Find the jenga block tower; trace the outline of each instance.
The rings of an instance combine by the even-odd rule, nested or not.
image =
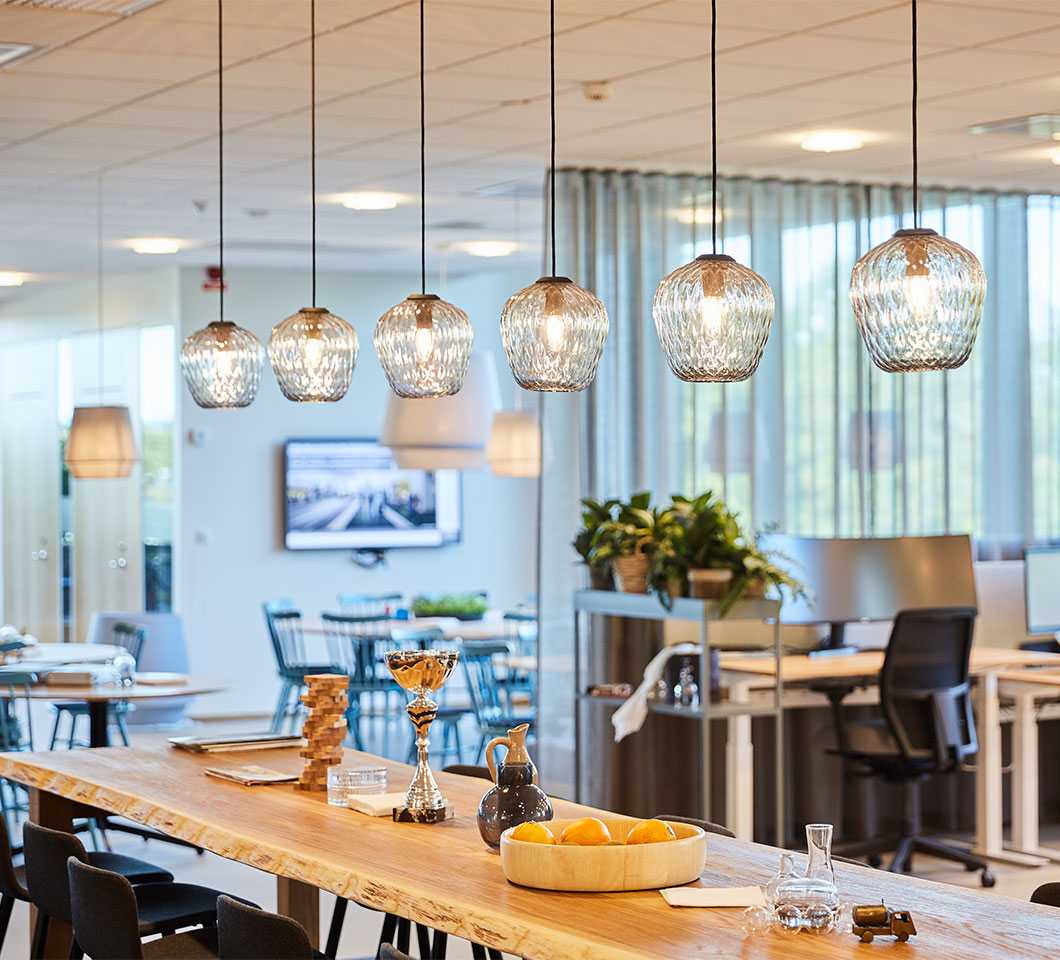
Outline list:
[[[327,791],[327,772],[330,766],[341,763],[343,750],[342,745],[347,733],[345,713],[348,705],[348,676],[336,674],[323,674],[305,676],[307,689],[300,700],[309,708],[302,732],[307,744],[300,752],[306,763],[295,787],[302,790]]]

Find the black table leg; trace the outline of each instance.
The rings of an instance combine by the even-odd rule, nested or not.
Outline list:
[[[88,708],[90,729],[89,746],[93,748],[109,746],[109,733],[108,729],[109,711],[109,702],[105,700],[98,701],[88,701]]]

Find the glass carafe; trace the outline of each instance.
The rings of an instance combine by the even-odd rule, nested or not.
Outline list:
[[[791,931],[806,930],[814,932],[827,932],[834,928],[838,918],[839,900],[831,854],[833,826],[829,824],[808,824],[806,830],[809,859],[805,876],[791,876],[778,882],[775,893],[773,909],[775,922],[780,926]]]

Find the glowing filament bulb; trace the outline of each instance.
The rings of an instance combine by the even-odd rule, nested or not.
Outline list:
[[[216,352],[215,368],[216,376],[223,381],[232,378],[234,365],[232,351],[225,346],[219,346]]]
[[[703,297],[700,303],[700,322],[702,331],[705,336],[717,336],[724,329],[725,313],[725,303],[721,297],[712,295]]]
[[[565,299],[561,288],[556,285],[549,285],[546,290],[544,315],[543,319],[545,345],[550,352],[555,354],[564,350],[567,346],[569,322]]]
[[[427,363],[433,354],[434,346],[434,336],[430,319],[422,320],[417,321],[414,340],[414,346],[416,358],[419,363]]]

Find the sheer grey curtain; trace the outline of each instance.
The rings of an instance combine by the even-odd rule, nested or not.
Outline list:
[[[851,269],[860,255],[910,221],[910,191],[899,187],[731,178],[720,181],[718,247],[765,276],[778,302],[770,339],[757,374],[742,385],[684,384],[672,376],[657,343],[650,307],[656,284],[667,272],[710,248],[710,188],[705,178],[619,171],[567,170],[558,174],[559,270],[595,292],[607,305],[612,329],[595,386],[578,397],[545,397],[543,423],[550,454],[542,482],[543,530],[541,595],[543,652],[570,651],[570,594],[577,581],[569,545],[580,495],[623,496],[644,488],[660,496],[714,489],[752,526],[820,536],[878,536],[970,531],[984,557],[1006,556],[1034,538],[1060,537],[1060,437],[1058,400],[1042,415],[1041,395],[1055,396],[1055,373],[1037,372],[1033,419],[1030,351],[1033,301],[1035,354],[1060,355],[1060,309],[1056,307],[1060,211],[1055,199],[986,192],[925,190],[922,222],[978,253],[990,281],[983,323],[971,360],[957,372],[897,376],[876,370],[862,345],[847,297]]]

